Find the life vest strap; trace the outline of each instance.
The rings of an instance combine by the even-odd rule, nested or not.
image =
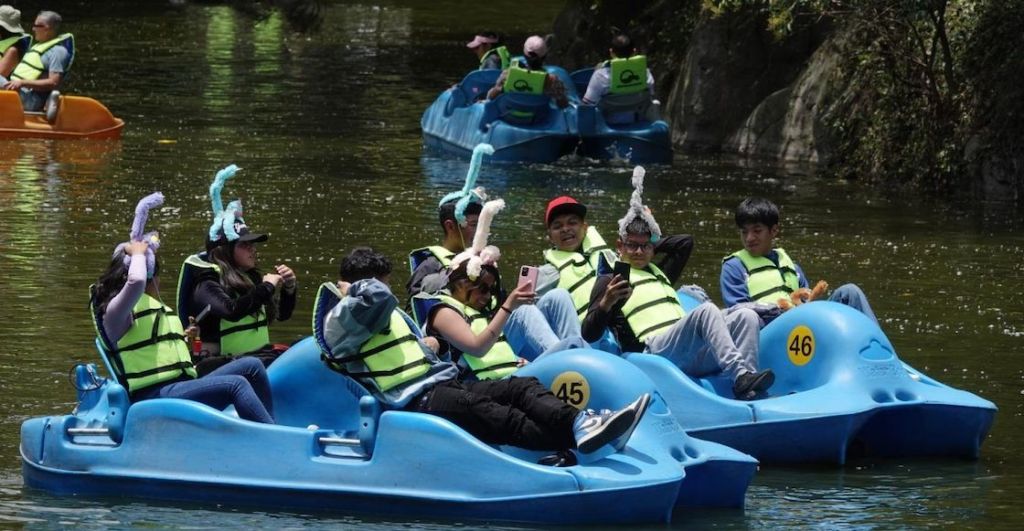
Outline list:
[[[221,331],[221,338],[227,335],[238,332],[261,328],[269,325],[269,319],[264,319],[253,322],[226,328]]]
[[[596,276],[596,272],[591,269],[588,273],[568,288],[569,293],[574,293],[577,289],[588,281]]]
[[[354,378],[375,378],[395,375],[415,367],[430,363],[425,357],[415,361],[395,368],[383,371],[351,372],[340,369],[339,370]]]
[[[569,259],[559,266],[557,269],[560,272],[569,267],[577,266],[582,266],[587,265],[588,262],[585,259],[581,261],[577,261],[574,259]]]
[[[177,333],[173,332],[157,336],[132,344],[117,349],[118,354],[134,350],[168,340],[184,340],[185,336]]]
[[[124,374],[124,379],[130,379],[143,378],[155,374],[172,370],[182,370],[182,371],[193,366],[191,362],[180,361],[176,363],[159,367],[152,368],[141,372]]]
[[[776,292],[784,295],[788,295],[792,293],[792,290],[787,286],[783,285],[781,286],[777,286],[772,288],[750,296],[751,301],[757,301],[764,297]]]
[[[627,319],[633,315],[648,308],[661,304],[666,303],[679,304],[678,299],[666,296],[661,298],[655,299],[642,304],[632,309],[629,313],[624,315]],[[642,334],[638,334],[638,336]]]
[[[643,337],[655,330],[656,330],[670,326],[679,321],[677,320],[670,320],[652,326],[642,331],[638,334],[635,334],[637,338]]]
[[[360,361],[373,355],[400,344],[410,341],[414,341],[417,339],[415,335],[410,333],[404,336],[389,341],[371,349],[348,356],[339,358],[335,358],[337,362],[346,363]]]
[[[478,369],[471,369],[471,372],[475,375],[479,375],[480,373],[494,371],[507,368],[514,368],[518,367],[518,361],[510,361],[491,365],[484,368]]]

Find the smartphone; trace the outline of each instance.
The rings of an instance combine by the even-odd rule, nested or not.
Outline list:
[[[194,318],[194,322],[197,323],[201,321],[208,315],[211,310],[211,305],[206,305],[202,311]]]
[[[522,266],[518,277],[517,288],[521,287],[528,283],[530,284],[532,289],[536,291],[536,285],[538,274],[538,268],[531,266]]]
[[[624,280],[628,281],[630,277],[630,271],[631,267],[629,263],[618,261],[614,265],[614,274],[617,275]]]

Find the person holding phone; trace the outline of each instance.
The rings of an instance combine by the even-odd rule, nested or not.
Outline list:
[[[430,297],[438,301],[428,312],[426,328],[428,335],[438,337],[443,347],[461,367],[464,375],[481,379],[501,378],[510,374],[526,362],[546,353],[584,346],[570,296],[565,290],[553,290],[538,300],[534,285],[536,270],[529,267],[521,269],[517,287],[494,309],[489,309],[490,298],[498,293],[498,270],[496,265],[500,252],[496,247],[485,245],[492,216],[504,206],[504,201],[489,201],[483,208],[472,248],[454,258],[446,290]]]
[[[775,374],[770,370],[759,371],[757,366],[760,320],[754,311],[747,309],[736,310],[726,315],[712,303],[703,303],[691,312],[686,312],[676,297],[676,292],[660,268],[651,263],[654,253],[654,244],[661,237],[660,229],[649,209],[642,204],[641,198],[644,170],[638,166],[634,172],[633,181],[635,188],[627,213],[619,222],[619,238],[616,244],[621,262],[629,265],[628,274],[602,275],[595,281],[590,300],[590,309],[582,324],[583,338],[595,342],[610,328],[624,352],[644,352],[664,356],[674,363],[685,373],[696,378],[722,372],[732,379],[734,397],[741,399],[754,399],[772,386]]]
[[[354,378],[387,408],[439,416],[452,422],[487,444],[507,444],[534,450],[562,451],[575,448],[579,453],[590,453],[609,443],[617,450],[623,449],[652,399],[648,393],[642,394],[632,403],[617,411],[580,410],[560,400],[535,377],[518,377],[472,381],[461,380],[456,366],[422,336],[410,317],[398,308],[398,302],[387,284],[392,265],[385,256],[367,247],[357,247],[341,260],[337,289],[341,299],[323,318],[324,339],[330,350],[324,353],[324,361],[333,369]]]
[[[541,294],[552,287],[567,289],[572,297],[579,319],[583,320],[590,306],[590,296],[598,273],[612,266],[616,259],[615,253],[596,230],[586,222],[587,207],[570,196],[559,196],[548,203],[544,218],[549,241],[553,247],[544,252],[545,264],[539,268],[537,285]],[[693,238],[689,234],[669,236],[659,239],[653,252],[659,257],[658,267],[663,270],[670,282],[675,282],[681,273],[693,249]]]

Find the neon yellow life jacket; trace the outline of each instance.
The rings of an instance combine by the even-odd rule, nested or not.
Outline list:
[[[523,68],[517,64],[513,64],[509,67],[508,72],[503,88],[504,92],[509,93],[524,93],[540,95],[544,93],[544,86],[547,76],[547,72],[543,70],[531,70]]]
[[[480,59],[480,69],[483,69],[484,62],[493,54],[497,54],[501,61],[501,69],[504,70],[509,68],[511,61],[511,57],[508,50],[505,46],[500,46],[490,50]]]
[[[559,272],[559,280],[558,287],[566,289],[571,295],[579,317],[581,321],[586,315],[590,305],[590,297],[596,278],[602,254],[609,252],[610,248],[593,226],[589,226],[579,252],[571,252],[554,249],[549,249],[544,252],[545,261],[556,268]],[[606,262],[613,263],[614,257],[605,257]]]
[[[70,53],[70,57],[67,68],[68,71],[74,58],[74,39],[73,35],[69,33],[65,33],[49,41],[34,44],[24,56],[11,75],[11,79],[32,80],[36,80],[41,76],[45,68],[42,62],[42,55],[51,48],[58,45],[65,45],[69,47]]]
[[[680,303],[673,288],[665,275],[657,266],[650,264],[646,269],[642,270],[631,267],[629,279],[633,292],[621,310],[635,336],[642,342],[646,342],[647,338],[656,335],[685,316],[685,312]]]
[[[464,352],[460,358],[459,363],[467,365],[474,375],[481,380],[494,379],[500,379],[514,372],[518,365],[518,358],[502,335],[487,353],[482,356],[475,356]],[[433,297],[458,312],[466,321],[474,334],[479,335],[488,325],[487,316],[446,294],[439,294]]]
[[[367,340],[356,354],[346,357],[331,358],[323,357],[328,365],[354,378],[371,378],[376,386],[383,392],[417,379],[428,372],[430,363],[424,354],[416,336],[400,310],[395,309],[392,313],[387,327]],[[342,364],[360,362],[366,367],[367,371],[355,371],[343,369]],[[319,289],[333,288],[333,284],[326,284]]]
[[[609,93],[614,95],[623,94],[633,94],[647,89],[647,61],[645,55],[636,55],[628,58],[615,58],[610,61],[610,79]]]
[[[755,302],[774,303],[781,297],[787,296],[799,288],[799,279],[794,262],[782,248],[775,248],[778,258],[778,266],[766,257],[756,257],[752,255],[745,249],[736,252],[726,257],[723,261],[735,256],[740,260],[748,274],[747,284],[749,299]]]
[[[197,377],[181,324],[174,312],[158,300],[147,294],[143,295],[133,308],[133,322],[131,328],[117,341],[116,355],[124,372],[121,376],[130,393],[157,384],[179,378],[185,374],[193,379]]]
[[[24,34],[12,36],[6,39],[0,40],[0,55],[2,55],[10,48],[20,41],[24,39],[30,42],[31,36]]]
[[[236,321],[231,321],[221,317],[219,322],[220,340],[220,355],[227,356],[233,356],[250,353],[261,349],[270,344],[269,333],[269,322],[265,308],[261,307],[256,315],[248,314]],[[191,255],[186,259],[179,276],[178,289],[183,289],[184,284],[183,279],[186,267],[213,270],[219,278],[221,274],[220,267],[213,263],[205,261],[197,255]],[[191,300],[191,294],[178,294],[179,306],[184,301]]]

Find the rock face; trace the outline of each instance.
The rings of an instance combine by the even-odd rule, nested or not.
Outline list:
[[[766,31],[767,25],[763,15],[719,17],[697,16],[694,26],[674,28],[670,9],[666,2],[647,2],[633,13],[638,23],[627,30],[651,57],[665,116],[672,126],[673,142],[684,150],[706,152],[722,151],[787,161],[818,162],[827,160],[829,143],[823,121],[835,60],[835,49],[824,44],[833,31],[827,22],[802,30],[780,41]],[[602,58],[586,51],[604,50],[610,30],[606,21],[623,21],[622,13],[601,13],[585,2],[571,2],[555,23],[557,43],[554,59],[572,69],[592,64]]]

